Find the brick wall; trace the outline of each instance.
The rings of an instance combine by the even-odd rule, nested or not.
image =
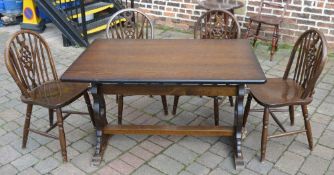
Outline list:
[[[285,16],[285,20],[281,27],[281,39],[292,44],[302,32],[310,28],[316,28],[322,31],[325,35],[331,48],[334,48],[334,0],[290,0]],[[192,30],[194,23],[199,16],[205,12],[197,6],[199,0],[135,0],[136,5],[147,13],[153,18],[155,19],[155,23],[174,27],[186,30]],[[245,6],[242,8],[235,11],[236,15],[244,31],[245,27],[247,27],[249,16],[254,15],[258,12],[260,0],[239,0],[244,2]],[[266,9],[265,13],[269,15],[276,15],[280,13],[279,11],[271,9]],[[263,32],[260,34],[269,36],[272,30],[268,27],[267,32]],[[266,0],[269,1],[282,2],[282,0]]]

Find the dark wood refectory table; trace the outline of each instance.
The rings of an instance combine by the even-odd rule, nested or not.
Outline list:
[[[98,39],[93,42],[66,71],[61,77],[61,81],[92,83],[91,91],[94,101],[93,106],[96,129],[96,151],[93,159],[95,163],[101,161],[107,144],[108,135],[119,134],[144,134],[177,135],[218,136],[229,136],[234,138],[235,162],[236,167],[243,167],[243,156],[241,151],[242,141],[242,123],[244,110],[243,103],[245,92],[245,84],[258,84],[265,83],[266,79],[258,61],[252,50],[248,40],[143,40],[112,40]],[[109,125],[106,116],[106,108],[104,94],[141,95],[179,95],[214,96],[237,96],[236,100],[234,126],[173,126],[133,125]]]

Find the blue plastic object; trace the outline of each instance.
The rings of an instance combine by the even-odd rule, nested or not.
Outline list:
[[[10,14],[20,14],[22,13],[22,9],[23,3],[22,5],[22,0],[2,0],[4,9],[3,13]]]
[[[4,4],[3,0],[0,0],[0,13],[3,13],[5,10]]]

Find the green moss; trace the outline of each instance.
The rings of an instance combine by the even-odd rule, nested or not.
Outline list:
[[[155,28],[163,31],[161,32],[164,33],[168,31],[172,31],[177,32],[189,34],[192,33],[191,31],[178,29],[171,27],[163,25],[155,25]]]
[[[334,60],[334,53],[329,53],[328,56],[328,58]]]

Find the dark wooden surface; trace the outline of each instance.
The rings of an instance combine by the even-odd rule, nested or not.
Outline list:
[[[64,81],[85,82],[92,83],[91,91],[94,101],[93,107],[94,111],[94,121],[96,125],[96,148],[93,160],[93,164],[99,164],[102,160],[104,151],[107,145],[108,134],[120,134],[127,133],[138,134],[215,135],[229,136],[233,135],[235,152],[235,164],[237,168],[243,167],[244,163],[241,149],[242,145],[241,135],[243,111],[243,100],[245,93],[245,84],[257,84],[264,83],[266,79],[257,59],[252,50],[247,40],[130,40],[108,40],[100,39],[92,43],[87,49],[68,69],[60,79]],[[117,126],[108,125],[106,114],[107,109],[104,98],[104,94],[121,94],[132,95],[139,94],[143,95],[147,94],[184,95],[207,95],[217,96],[221,95],[236,96],[234,126],[232,127],[217,127],[214,131],[204,126],[184,126],[180,127],[170,126],[129,126],[125,125]]]
[[[93,42],[90,46],[70,67],[61,77],[61,81],[83,82],[106,83],[177,83],[188,84],[197,83],[201,84],[210,83],[216,84],[221,83],[230,83],[234,84],[247,83],[264,83],[266,79],[257,59],[249,45],[248,40],[116,40],[118,41],[100,39]]]

